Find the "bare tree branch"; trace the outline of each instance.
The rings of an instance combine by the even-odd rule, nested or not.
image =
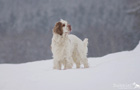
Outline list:
[[[140,6],[137,7],[126,11],[128,13],[138,13],[136,12],[140,11]]]

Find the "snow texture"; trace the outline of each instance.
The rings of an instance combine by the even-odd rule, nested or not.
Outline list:
[[[54,70],[52,69],[53,65],[52,60],[45,60],[21,64],[1,64],[0,67],[0,90],[118,90],[119,88],[112,86],[115,84],[129,84],[136,83],[140,85],[140,57],[140,44],[132,51],[128,51],[117,53],[112,54],[99,58],[89,58],[88,61],[89,59],[90,68],[86,69],[82,68],[80,69],[76,69],[75,66],[71,69],[67,70]],[[137,90],[139,89],[134,89]]]

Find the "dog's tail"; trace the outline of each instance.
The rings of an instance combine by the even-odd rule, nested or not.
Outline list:
[[[83,42],[85,49],[85,51],[84,49],[86,56],[88,52],[88,46],[87,48],[88,44],[88,38],[85,38],[83,41]]]
[[[85,38],[83,41],[85,47],[89,46],[88,45],[88,38]]]

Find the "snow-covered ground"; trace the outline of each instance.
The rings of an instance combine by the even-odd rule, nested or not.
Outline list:
[[[134,90],[140,90],[140,44],[132,51],[126,51],[112,54],[99,58],[89,58],[88,61],[89,59],[90,68],[86,69],[80,68],[82,69],[77,69],[74,67],[73,69],[65,70],[53,70],[52,60],[45,60],[21,64],[1,64],[0,67],[0,90],[117,90],[121,89]]]

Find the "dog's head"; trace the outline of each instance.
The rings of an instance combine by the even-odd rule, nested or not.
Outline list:
[[[68,23],[68,22],[62,19],[60,21],[56,23],[54,27],[53,32],[59,35],[66,35],[70,33],[71,29],[71,25],[69,24]]]

